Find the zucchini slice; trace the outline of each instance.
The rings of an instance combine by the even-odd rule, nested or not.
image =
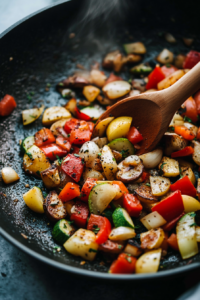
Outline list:
[[[89,195],[88,203],[90,212],[94,214],[100,214],[106,209],[109,204],[115,197],[118,192],[118,189],[113,185],[109,183],[102,183],[95,186],[94,186]]]
[[[22,154],[25,154],[30,147],[34,145],[35,141],[35,140],[34,136],[30,136],[26,138],[22,141],[21,146],[21,150]]]
[[[116,139],[110,142],[108,145],[110,148],[110,149],[115,150],[121,153],[122,153],[123,157],[126,157],[134,154],[134,147],[132,143],[126,138],[119,138],[117,139]]]
[[[52,235],[55,241],[63,245],[75,231],[75,228],[72,226],[70,224],[67,220],[63,219],[61,220],[59,220],[54,226],[52,233]]]
[[[96,120],[106,111],[100,107],[92,107],[88,106],[90,107],[86,107],[80,110],[83,113],[89,116],[91,119]]]
[[[116,228],[121,226],[125,227],[129,227],[134,229],[134,224],[131,218],[125,209],[118,207],[120,208],[115,209],[115,210],[112,215],[112,217],[114,225]]]
[[[195,223],[195,214],[196,213],[193,212],[186,214],[181,218],[177,224],[176,231],[177,235],[177,239],[180,253],[181,253],[182,259],[186,259],[191,257],[197,254],[198,252],[198,245],[196,240]]]

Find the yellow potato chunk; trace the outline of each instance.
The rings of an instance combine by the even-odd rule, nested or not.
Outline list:
[[[168,177],[175,177],[179,175],[180,174],[179,165],[178,161],[175,160],[167,157],[163,157],[161,163],[159,165],[159,169],[162,170],[163,174],[163,176]]]
[[[150,176],[150,182],[153,196],[162,196],[166,194],[169,191],[171,183],[169,179],[159,176]]]
[[[156,273],[158,270],[160,262],[161,256],[161,249],[157,249],[157,250],[150,251],[146,253],[139,257],[139,258],[136,263],[136,267],[135,272],[138,273]]]
[[[106,133],[108,138],[109,142],[115,139],[124,137],[128,134],[132,121],[132,117],[124,116],[114,119],[109,125],[108,125]]]
[[[114,117],[109,117],[105,119],[104,119],[98,123],[97,124],[94,129],[93,134],[94,137],[103,137],[105,133],[107,128],[111,121],[113,121]]]
[[[37,213],[44,213],[43,204],[44,198],[43,200],[43,195],[39,187],[34,187],[27,192],[28,193],[23,194],[23,198],[27,206],[32,210]]]
[[[184,212],[187,213],[196,211],[200,210],[200,202],[196,199],[190,196],[186,195],[182,195],[182,197],[184,208]]]
[[[49,126],[51,125],[55,122],[61,119],[67,119],[71,117],[71,115],[69,111],[63,107],[54,106],[54,107],[47,108],[44,113],[43,116],[42,122],[44,126]]]
[[[99,94],[100,93],[100,89],[94,86],[88,85],[89,86],[85,86],[83,89],[83,94],[86,98],[88,101],[93,102]]]

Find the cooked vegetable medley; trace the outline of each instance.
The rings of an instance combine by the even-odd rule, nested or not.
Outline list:
[[[200,164],[200,129],[199,125],[200,103],[200,91],[186,100],[174,116],[159,145],[151,152],[138,156],[137,152],[143,139],[140,129],[132,126],[133,121],[131,116],[109,117],[95,124],[104,111],[117,101],[128,96],[167,88],[178,80],[200,60],[200,53],[191,50],[186,56],[181,54],[176,57],[166,48],[156,57],[159,64],[154,67],[147,63],[140,63],[147,50],[143,43],[137,42],[123,45],[126,55],[117,50],[109,53],[103,58],[103,67],[118,73],[122,71],[125,65],[132,65],[129,70],[134,78],[128,82],[122,79],[122,75],[111,73],[108,78],[97,64],[89,71],[81,70],[57,84],[57,91],[69,100],[64,107],[55,106],[44,109],[44,106],[22,111],[23,126],[33,123],[43,112],[41,129],[32,136],[26,137],[21,144],[21,151],[23,155],[23,167],[26,173],[41,178],[48,194],[44,200],[42,191],[36,186],[23,195],[24,202],[30,209],[39,214],[45,214],[54,225],[52,233],[53,239],[71,254],[92,262],[101,252],[112,261],[109,268],[109,273],[153,273],[159,270],[161,260],[170,249],[178,251],[184,260],[198,254],[198,242],[200,242],[200,231],[198,215],[200,208],[200,179],[195,180]],[[16,105],[15,99],[7,94],[0,103],[0,116],[10,115]],[[17,173],[8,166],[2,169],[2,178],[6,185],[20,179]],[[76,88],[83,92],[84,100],[77,101],[75,97]],[[169,34],[165,38],[174,43],[174,37]]]

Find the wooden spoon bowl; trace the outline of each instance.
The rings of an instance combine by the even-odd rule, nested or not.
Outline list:
[[[154,149],[166,131],[175,113],[186,99],[195,93],[200,87],[200,63],[199,63],[194,67],[175,83],[170,87],[164,90],[150,93],[145,93],[123,99],[112,106],[103,114],[102,114],[97,123],[106,118],[112,116],[116,117],[123,116],[131,116],[133,119],[132,126],[135,126],[143,136],[143,140],[140,144],[141,147],[137,154],[142,154],[150,151]]]

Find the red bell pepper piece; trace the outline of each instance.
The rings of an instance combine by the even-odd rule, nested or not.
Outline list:
[[[75,225],[81,228],[85,228],[86,226],[87,220],[89,213],[89,209],[87,204],[81,201],[77,201],[75,205],[73,207],[73,212],[70,217],[70,220],[74,221]]]
[[[84,130],[88,130],[89,128],[89,126],[86,121],[82,120],[78,120],[78,119],[73,118],[67,121],[66,122],[64,126],[64,130],[69,134],[72,130],[80,128],[80,129]]]
[[[196,103],[196,105],[198,116],[200,113],[200,90],[194,95],[194,99]]]
[[[190,147],[192,146],[188,146],[183,149],[172,153],[171,156],[172,158],[181,157],[192,155],[194,152],[194,148]]]
[[[176,251],[179,251],[178,243],[177,239],[177,235],[173,233],[171,235],[167,240],[168,243],[171,248]]]
[[[195,134],[194,134],[186,127],[182,125],[183,126],[175,126],[174,128],[174,132],[179,135],[181,135],[184,139],[189,140],[193,140],[195,138]]]
[[[185,213],[184,212],[177,217],[171,221],[167,223],[163,226],[162,227],[164,231],[171,231],[176,225],[176,224],[178,221]]]
[[[107,79],[105,83],[105,85],[111,82],[115,81],[119,81],[124,80],[120,77],[113,74],[115,73],[111,73]]]
[[[128,133],[127,137],[129,141],[133,144],[136,144],[143,140],[143,137],[137,129],[133,126],[134,127],[131,127]]]
[[[157,88],[157,84],[165,78],[165,76],[162,71],[160,67],[158,66],[155,67],[155,68],[148,76],[149,81],[148,82],[146,86],[147,91],[149,89],[155,89]]]
[[[109,273],[120,274],[131,274],[135,272],[135,267],[137,259],[129,254],[123,253],[121,253],[118,257],[111,265],[109,271]]]
[[[63,149],[67,151],[68,152],[70,151],[71,147],[71,143],[70,143],[68,138],[65,138],[61,136],[60,136],[56,138],[56,144],[62,148]]]
[[[128,194],[129,192],[125,185],[120,181],[113,181],[112,183],[113,185],[117,185],[120,189],[120,191],[124,194]]]
[[[40,147],[40,148],[51,161],[52,159],[52,161],[57,159],[57,157],[63,157],[67,155],[67,151],[58,146],[59,145],[53,144],[50,144],[46,145],[42,147]]]
[[[108,239],[109,235],[111,231],[111,224],[109,220],[105,217],[104,217],[97,215],[91,214],[87,225],[87,229],[95,232],[96,233],[97,233],[96,237],[96,241],[98,244],[102,244],[106,242]]]
[[[131,194],[126,194],[124,195],[123,196],[123,207],[126,209],[130,216],[135,217],[139,217],[140,213],[141,212],[143,208],[136,196],[135,196]]]
[[[194,186],[188,177],[189,176],[184,176],[184,177],[180,179],[170,186],[171,191],[175,191],[179,190],[183,195],[187,195],[192,197],[196,197],[196,190]]]
[[[34,138],[35,136],[35,145],[39,147],[41,147],[47,145],[51,143],[54,143],[56,139],[55,138],[50,129],[46,128],[44,128],[35,133]]]
[[[71,182],[68,182],[62,190],[59,195],[59,198],[63,201],[61,202],[66,202],[80,196],[80,190],[79,185],[76,184]]]
[[[72,154],[79,154],[80,148],[77,147],[73,145],[73,147],[71,147],[70,152]]]
[[[97,179],[91,178],[87,178],[87,179],[83,186],[81,190],[81,200],[85,202],[88,202],[88,198],[90,193],[92,189],[96,184]]]
[[[177,217],[184,212],[184,208],[183,201],[181,196],[181,192],[178,190],[176,191],[165,199],[160,202],[154,206],[152,207],[152,211],[157,211],[167,222],[171,221]]]
[[[93,133],[89,130],[75,129],[74,128],[71,132],[70,138],[70,142],[71,144],[80,145],[84,144],[85,142],[90,141],[92,134]]]
[[[78,119],[88,121],[92,120],[91,119],[91,117],[86,114],[82,112],[76,107],[75,110],[76,115]]]
[[[190,118],[193,123],[196,123],[198,119],[198,115],[196,103],[194,99],[192,98],[194,97],[189,97],[183,104],[183,105],[186,109],[186,112],[185,112],[181,115],[186,116],[189,118]]]
[[[149,179],[150,175],[148,172],[143,171],[141,178],[142,176],[142,182],[145,182]]]
[[[15,100],[13,96],[6,94],[0,102],[0,116],[7,116],[11,114],[14,109],[17,105]]]
[[[68,154],[66,158],[64,160],[61,166],[61,169],[70,177],[76,182],[80,181],[81,176],[83,172],[84,167],[84,163],[83,163],[81,158],[79,157],[74,156],[74,154]]]
[[[162,72],[165,76],[166,77],[172,74],[176,71],[178,70],[175,66],[171,65],[169,65],[169,67],[165,65],[161,67]]]
[[[200,60],[200,52],[195,51],[191,50],[187,55],[185,60],[183,64],[183,69],[190,69],[194,67]]]

